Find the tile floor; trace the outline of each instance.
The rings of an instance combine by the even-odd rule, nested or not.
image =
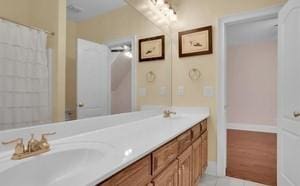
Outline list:
[[[261,184],[239,179],[230,177],[219,177],[207,175],[205,175],[201,180],[201,181],[199,184],[199,186],[267,186],[262,184]]]

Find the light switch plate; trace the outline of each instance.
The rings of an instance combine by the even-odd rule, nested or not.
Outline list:
[[[141,97],[145,97],[147,93],[147,92],[146,88],[139,88],[139,96]]]
[[[184,86],[178,86],[177,91],[177,96],[184,96]]]
[[[203,89],[203,96],[208,97],[213,97],[214,95],[214,88],[211,86],[205,86]]]
[[[165,86],[161,86],[163,87],[160,87],[160,93],[159,91],[160,96],[166,96],[166,94],[167,88]]]

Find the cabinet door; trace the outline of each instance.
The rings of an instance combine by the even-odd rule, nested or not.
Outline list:
[[[178,160],[176,160],[167,168],[153,180],[153,185],[156,186],[178,186]]]
[[[152,159],[153,157],[152,164],[152,173],[155,177],[157,175],[164,169],[173,161],[175,160],[178,154],[178,144],[177,140],[173,140],[173,141],[165,145],[154,152],[152,154]]]
[[[192,180],[195,186],[197,182],[198,183],[199,180],[202,175],[202,140],[203,139],[199,138],[193,143],[192,147],[193,149],[193,175]]]
[[[202,135],[201,139],[202,137],[202,174],[204,174],[204,172],[205,172],[208,165],[208,131],[206,130]]]
[[[148,186],[151,180],[151,160],[150,156],[147,156],[147,157],[137,162],[120,172],[119,173],[100,185],[101,186]]]
[[[178,174],[179,172],[179,186],[192,186],[192,146],[190,146],[183,154],[178,157],[179,163]]]
[[[192,135],[191,130],[189,130],[179,136],[177,139],[178,143],[178,148],[179,154],[180,154],[191,145],[192,141]]]
[[[191,132],[192,140],[193,142],[199,138],[201,134],[201,124],[199,124],[195,125],[191,130]]]

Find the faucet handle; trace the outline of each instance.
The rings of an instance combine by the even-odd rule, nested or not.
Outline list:
[[[4,142],[2,142],[2,145],[7,145],[15,143],[17,143],[17,145],[15,147],[15,153],[13,154],[19,155],[24,153],[25,151],[25,147],[23,142],[23,138],[18,138],[10,141]]]
[[[50,133],[45,133],[41,135],[43,139],[44,138],[47,136],[55,135],[56,133],[57,132],[54,132]]]
[[[55,135],[56,133],[57,132],[53,132],[51,133],[45,133],[41,135],[40,146],[42,149],[49,149],[50,147],[50,146],[46,137],[47,136]]]

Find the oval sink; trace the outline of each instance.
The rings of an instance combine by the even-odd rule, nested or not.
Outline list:
[[[0,171],[0,175],[1,185],[10,186],[16,186],[20,185],[25,186],[42,186],[55,185],[61,181],[79,175],[84,171],[89,170],[89,167],[97,166],[101,166],[104,157],[109,155],[113,151],[113,147],[104,144],[96,143],[78,143],[74,144],[68,144],[58,145],[54,146],[52,150],[48,153],[38,156],[23,160],[17,161],[19,160],[11,161],[14,165],[4,170]]]

